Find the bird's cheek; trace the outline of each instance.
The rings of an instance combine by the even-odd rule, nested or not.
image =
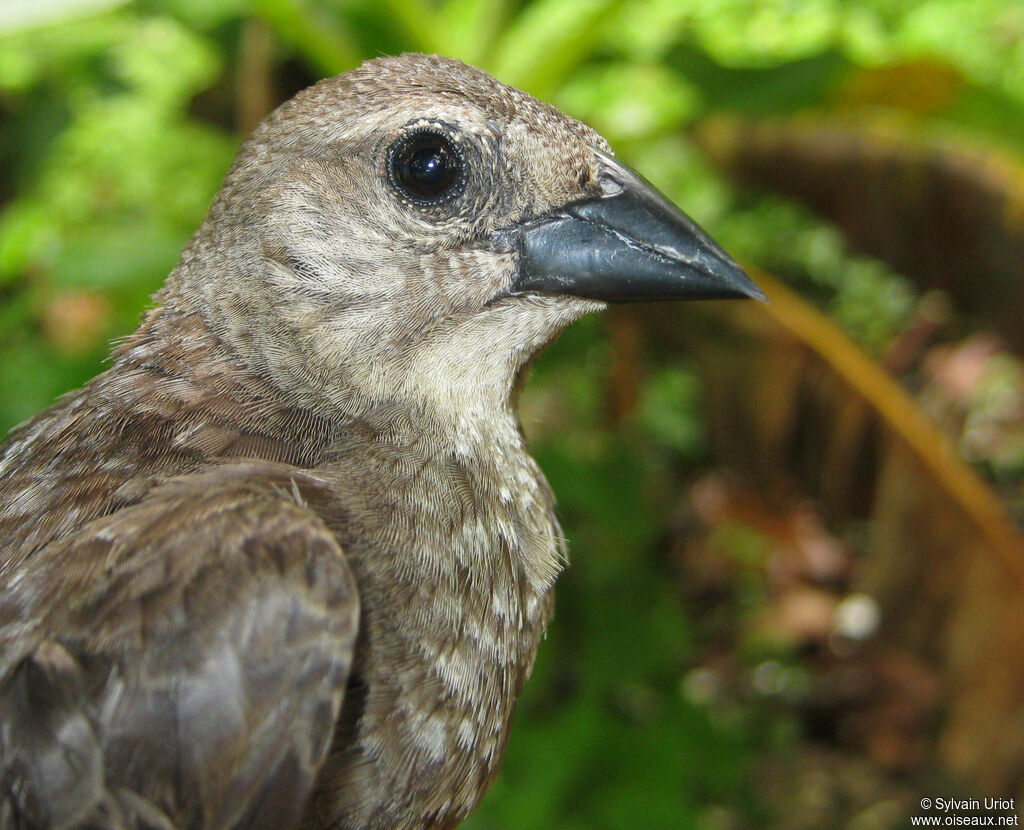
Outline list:
[[[452,252],[431,258],[422,264],[420,271],[425,280],[421,290],[425,294],[433,294],[451,309],[473,310],[485,306],[494,296],[504,292],[511,283],[516,270],[514,256],[510,254],[502,255],[480,250],[469,249]]]
[[[506,295],[510,289],[519,271],[518,253],[503,253],[499,254],[488,252],[484,258],[486,263],[486,277],[480,280],[478,299],[488,303],[497,297]]]

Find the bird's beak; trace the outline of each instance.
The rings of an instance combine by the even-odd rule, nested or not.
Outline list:
[[[512,294],[538,293],[576,296],[609,302],[726,298],[766,298],[763,293],[730,256],[693,221],[645,179],[610,156],[599,151],[603,196],[575,202],[511,230],[512,242],[519,252],[519,273],[512,287]]]

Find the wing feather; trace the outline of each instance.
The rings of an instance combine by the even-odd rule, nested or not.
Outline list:
[[[230,469],[173,479],[138,502],[36,552],[2,590],[0,615],[0,826],[7,828],[139,827],[283,829],[296,824],[329,745],[350,669],[358,626],[358,593],[336,538],[301,499],[301,483],[280,473],[259,477]]]

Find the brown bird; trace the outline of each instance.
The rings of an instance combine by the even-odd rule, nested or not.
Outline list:
[[[467,816],[498,770],[514,706],[552,608],[552,586],[564,562],[551,491],[526,447],[514,407],[514,390],[525,363],[572,321],[613,301],[762,295],[736,264],[679,210],[618,161],[595,131],[473,68],[445,58],[408,55],[374,61],[311,87],[268,116],[245,142],[208,214],[137,331],[116,347],[110,369],[12,432],[0,454],[0,828],[448,828]]]

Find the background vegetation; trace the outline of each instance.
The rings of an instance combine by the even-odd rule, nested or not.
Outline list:
[[[200,221],[241,137],[273,106],[307,84],[373,56],[411,50],[444,53],[474,63],[595,125],[626,159],[683,205],[740,259],[760,269],[773,301],[769,308],[632,311],[578,324],[539,363],[521,403],[527,430],[560,500],[574,563],[559,589],[559,613],[520,708],[503,774],[468,827],[476,828],[903,827],[922,795],[1023,795],[1024,623],[1014,608],[1024,574],[1020,533],[1024,452],[1024,378],[1019,361],[1024,235],[1024,9],[1017,0],[529,0],[7,0],[0,8],[0,434],[100,370],[110,339],[128,333]]]

